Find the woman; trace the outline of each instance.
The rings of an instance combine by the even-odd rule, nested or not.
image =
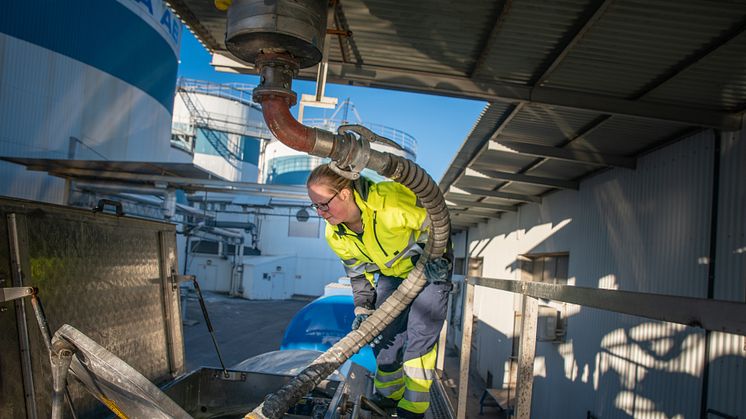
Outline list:
[[[416,196],[406,187],[394,182],[374,183],[362,177],[355,182],[338,175],[325,164],[314,169],[307,182],[308,194],[314,209],[327,221],[326,238],[331,248],[340,258],[351,281],[356,315],[352,328],[356,329],[374,309],[379,307],[393,292],[413,268],[423,249],[429,224],[426,211],[418,205]],[[429,389],[435,376],[437,342],[446,313],[447,298],[452,286],[450,282],[450,254],[427,263],[425,269],[428,284],[405,311],[385,329],[373,348],[377,363],[375,388],[380,395],[397,402],[397,415],[403,418],[422,418],[429,407]]]

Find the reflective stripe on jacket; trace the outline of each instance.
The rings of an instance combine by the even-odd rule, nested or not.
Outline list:
[[[426,241],[426,234],[422,233],[429,228],[428,218],[425,209],[417,205],[417,198],[407,187],[394,182],[368,183],[361,194],[358,190],[353,190],[355,201],[361,212],[364,233],[359,235],[349,229],[343,223],[336,226],[327,223],[326,238],[331,248],[342,260],[349,277],[365,275],[372,284],[373,272],[378,271],[385,275],[403,278],[414,268],[410,256],[422,253],[422,247],[417,243]]]

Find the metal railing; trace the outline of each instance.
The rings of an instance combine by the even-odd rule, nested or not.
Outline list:
[[[311,171],[321,164],[330,161],[327,159],[308,155],[304,155],[275,157],[269,161],[267,165],[270,169],[267,174],[266,182],[270,181],[269,177],[272,176],[276,177],[289,172],[306,171]]]
[[[710,331],[746,335],[746,303],[709,299],[582,287],[523,281],[478,277],[468,277],[466,285],[462,318],[462,334],[457,419],[466,418],[466,408],[473,322],[474,292],[476,285],[523,295],[516,393],[515,418],[530,419],[534,364],[537,337],[538,299],[548,299],[593,308],[695,327]]]
[[[252,100],[253,89],[257,86],[243,83],[227,83],[223,84],[200,80],[184,78],[179,78],[177,85],[179,90],[209,95],[237,101],[245,105],[260,109],[260,106]]]

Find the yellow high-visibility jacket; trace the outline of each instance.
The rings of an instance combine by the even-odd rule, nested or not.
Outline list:
[[[379,271],[384,275],[405,278],[414,266],[411,260],[412,256],[421,254],[423,246],[417,243],[426,243],[429,221],[425,209],[418,205],[417,199],[413,192],[401,184],[389,181],[377,183],[361,178],[353,189],[355,201],[361,211],[363,233],[359,235],[342,224],[335,226],[327,223],[326,238],[331,248],[341,259],[350,278],[365,276],[372,285],[374,272]]]

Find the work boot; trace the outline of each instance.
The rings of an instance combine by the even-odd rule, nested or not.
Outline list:
[[[398,403],[398,401],[383,396],[378,393],[374,393],[369,399],[374,404],[382,409],[392,409],[396,407]]]

